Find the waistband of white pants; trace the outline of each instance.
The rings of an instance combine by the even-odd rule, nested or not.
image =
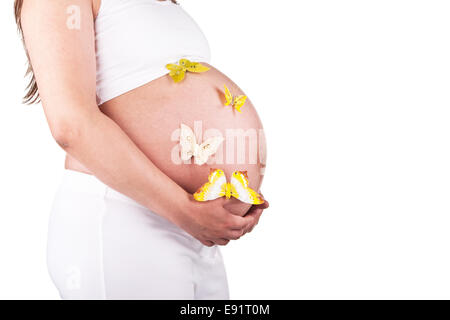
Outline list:
[[[108,186],[93,175],[84,173],[77,171],[69,169],[65,169],[63,175],[62,182],[62,186],[71,190],[90,193],[95,194],[122,201],[132,205],[138,206],[142,208],[148,209],[136,201],[129,197],[115,190]]]
[[[127,196],[115,190],[108,186],[93,175],[80,172],[69,169],[64,170],[60,188],[76,192],[92,194],[109,199],[115,199],[131,205],[137,206],[146,210],[146,214],[150,214],[162,221],[166,221],[166,227],[171,229],[171,230],[184,235],[188,239],[193,242],[194,238],[186,232],[158,215],[149,209]],[[199,241],[195,240],[193,243],[201,255],[207,255],[214,256],[216,251],[216,246],[210,248],[202,245]]]

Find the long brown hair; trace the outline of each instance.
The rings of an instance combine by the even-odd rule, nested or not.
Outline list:
[[[28,52],[26,48],[24,39],[22,26],[21,21],[21,15],[23,3],[23,0],[15,0],[14,5],[14,12],[15,18],[18,28],[24,47],[28,61],[28,65],[25,77],[30,77],[29,83],[26,88],[26,93],[23,99],[23,103],[28,104],[33,104],[39,102],[39,93],[37,84],[36,80],[31,63]],[[178,4],[176,0],[169,0],[174,3]],[[161,1],[167,1],[163,0]]]
[[[14,7],[14,12],[16,21],[18,28],[25,50],[28,60],[28,65],[25,77],[29,76],[30,78],[29,82],[26,88],[26,93],[23,99],[23,103],[27,104],[31,104],[39,102],[39,96],[38,89],[36,81],[29,57],[28,52],[25,46],[21,21],[21,13],[23,4],[23,0],[15,0]]]

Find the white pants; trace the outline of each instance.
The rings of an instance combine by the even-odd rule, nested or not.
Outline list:
[[[172,223],[147,209],[128,197],[110,188],[93,176],[70,170],[65,170],[63,179],[54,201],[49,226],[48,251],[48,265],[50,274],[63,299],[228,299],[228,286],[222,257],[218,247],[207,247]]]

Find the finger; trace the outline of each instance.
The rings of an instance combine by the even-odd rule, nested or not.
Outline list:
[[[247,214],[246,213],[245,217],[253,217],[259,219],[264,210],[260,208],[256,207],[255,208],[251,208]]]
[[[200,242],[204,245],[208,247],[210,247],[214,246],[214,242],[207,240],[200,240]]]
[[[215,244],[219,245],[224,246],[228,244],[230,240],[226,239],[222,239],[223,238],[219,239],[215,239],[214,242]]]
[[[266,209],[270,207],[268,206],[270,206],[268,201],[266,199],[265,202],[259,206],[263,209]]]
[[[254,218],[251,214],[250,216],[247,215],[243,217],[238,216],[234,215],[230,215],[228,219],[228,223],[227,224],[229,229],[232,230],[243,230],[249,226],[254,220]]]
[[[264,209],[267,209],[269,206],[269,202],[265,199],[264,195],[260,192],[259,192],[262,197],[264,201],[264,203],[260,205],[257,205]]]
[[[252,232],[255,227],[259,224],[259,217],[254,224],[250,229],[249,231],[248,229],[248,233]]]
[[[247,233],[251,232],[254,228],[259,222],[260,217],[263,211],[263,209],[255,209],[250,215],[254,217],[254,222],[249,225],[248,225],[246,229],[245,228],[243,233],[244,235]]]
[[[268,208],[269,206],[268,202],[267,204],[264,203],[260,205],[253,205],[246,214],[246,216],[250,215],[254,215],[256,211],[259,215],[263,212],[261,211],[264,210]]]
[[[227,237],[228,239],[233,240],[237,240],[244,234],[243,230],[232,230],[228,232]]]
[[[253,205],[252,208],[265,209],[269,208],[269,203],[270,202],[266,201],[264,203],[257,205]]]
[[[249,233],[251,233],[253,230],[258,224],[257,222],[248,232]]]
[[[245,227],[242,231],[242,236],[243,236],[248,233],[250,229],[254,228],[256,222],[254,221],[253,220],[250,224]]]

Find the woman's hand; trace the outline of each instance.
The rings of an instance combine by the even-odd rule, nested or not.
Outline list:
[[[202,202],[196,202],[190,194],[189,199],[182,214],[177,217],[175,223],[202,243],[207,246],[213,246],[214,244],[225,245],[231,240],[239,239],[244,233],[247,230],[254,225],[257,213],[252,214],[242,217],[235,215],[227,210],[223,207],[227,200],[223,197],[212,201]]]
[[[263,204],[257,205],[253,205],[245,216],[246,217],[253,217],[253,222],[249,225],[247,227],[244,231],[243,234],[250,233],[253,229],[259,222],[260,217],[262,213],[265,209],[269,208],[269,202],[266,200]]]

